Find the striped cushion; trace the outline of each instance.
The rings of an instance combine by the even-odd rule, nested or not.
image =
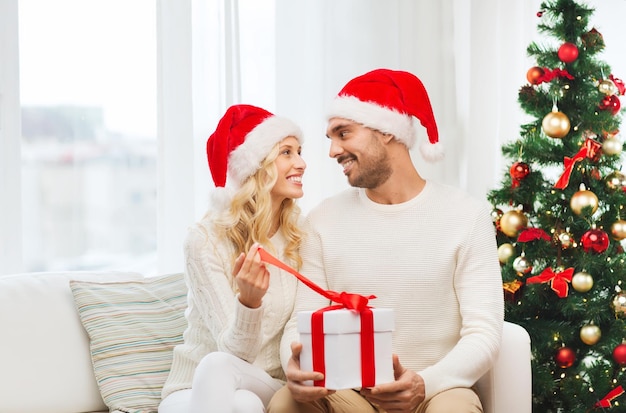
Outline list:
[[[89,336],[92,361],[95,375],[103,400],[110,409],[128,413],[156,412],[160,399],[161,389],[167,377],[171,364],[173,347],[181,342],[186,323],[185,314],[187,288],[181,273],[147,278],[140,281],[105,283],[70,281],[70,285],[81,321]]]

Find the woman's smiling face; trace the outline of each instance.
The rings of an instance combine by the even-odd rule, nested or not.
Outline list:
[[[274,162],[277,169],[277,180],[270,193],[275,204],[278,205],[286,198],[301,198],[303,195],[302,177],[306,168],[306,164],[301,156],[301,146],[298,140],[294,136],[289,136],[281,141],[279,145],[279,154]]]

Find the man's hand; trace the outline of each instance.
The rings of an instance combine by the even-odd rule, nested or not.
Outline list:
[[[370,402],[379,406],[388,413],[413,413],[425,397],[425,386],[422,377],[418,375],[414,372],[406,369],[400,364],[398,356],[393,354],[393,364],[395,381],[390,383],[381,384],[371,388],[363,388],[360,393]]]
[[[302,344],[295,342],[291,344],[292,355],[289,360],[286,372],[287,381],[287,385],[295,401],[304,403],[317,400],[335,392],[334,390],[330,390],[322,387],[317,387],[305,385],[302,382],[309,381],[321,380],[325,377],[322,373],[305,371],[300,370],[300,354],[302,350]]]

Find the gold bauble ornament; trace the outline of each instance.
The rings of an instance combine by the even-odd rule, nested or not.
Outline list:
[[[600,82],[598,86],[598,90],[602,93],[606,95],[612,95],[616,93],[617,92],[617,88],[614,82],[610,80],[605,79]]]
[[[591,207],[591,214],[595,213],[598,207],[599,203],[598,197],[594,193],[586,189],[582,189],[574,193],[570,201],[570,206],[573,211],[576,215],[580,215],[585,207]]]
[[[626,221],[621,219],[619,219],[611,225],[611,235],[614,240],[620,241],[624,239],[626,239]]]
[[[593,287],[594,282],[593,278],[590,274],[583,271],[581,271],[573,275],[571,283],[574,290],[582,293],[587,292]]]
[[[500,228],[502,232],[506,235],[510,237],[516,237],[519,231],[527,226],[528,220],[526,216],[521,211],[515,210],[511,210],[504,213],[500,219]]]
[[[613,298],[611,302],[611,306],[617,318],[626,318],[626,293],[622,292],[618,292]]]
[[[583,343],[590,345],[594,345],[600,340],[601,336],[601,331],[599,327],[595,325],[591,324],[587,324],[580,329],[580,337]]]
[[[623,145],[620,139],[614,137],[612,138],[607,138],[602,144],[602,150],[604,154],[609,155],[619,155],[622,151]]]
[[[626,187],[626,176],[619,171],[615,171],[606,176],[605,181],[606,186],[608,190],[614,191]]]
[[[518,257],[513,261],[513,267],[517,272],[519,276],[522,276],[532,271],[533,266],[531,261],[527,259],[524,255],[522,255]]]
[[[563,113],[558,111],[553,110],[544,117],[542,121],[542,128],[545,134],[550,137],[559,139],[565,137],[568,133],[570,129],[570,121],[568,117]]]
[[[515,252],[515,249],[512,244],[508,243],[504,243],[498,247],[498,257],[499,261],[501,264],[505,264],[512,257]]]

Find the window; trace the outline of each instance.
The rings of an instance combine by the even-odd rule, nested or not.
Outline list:
[[[22,259],[24,271],[107,269],[132,269],[146,273],[156,271],[157,201],[156,2],[148,0],[125,1],[121,0],[19,0],[19,41],[21,128]]]

